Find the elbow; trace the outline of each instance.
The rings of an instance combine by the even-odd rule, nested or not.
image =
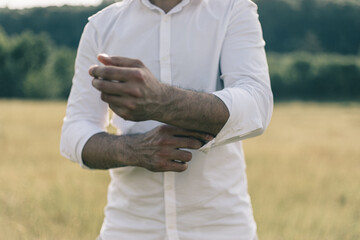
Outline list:
[[[254,99],[254,103],[255,101],[258,109],[257,114],[259,122],[259,128],[258,128],[253,132],[253,136],[258,136],[264,134],[268,127],[270,123],[272,116],[274,106],[273,95],[270,87],[268,88],[263,88],[262,91],[257,91],[257,93],[253,95]]]
[[[265,75],[264,79],[260,80],[254,77],[247,81],[248,84],[244,84],[240,86],[242,90],[246,92],[247,94],[249,106],[248,108],[254,113],[253,117],[257,120],[257,125],[258,127],[256,131],[256,135],[260,135],[264,133],[268,127],[270,123],[273,111],[274,105],[273,94],[271,89],[270,80],[268,79],[268,75]]]
[[[274,106],[273,95],[271,89],[269,89],[266,94],[263,94],[263,99],[262,104],[263,102],[263,107],[261,107],[262,110],[260,114],[261,116],[262,126],[263,127],[259,129],[259,134],[257,135],[262,135],[267,129],[271,121]]]
[[[78,159],[76,151],[76,147],[73,147],[72,144],[69,144],[68,137],[66,133],[62,133],[60,141],[60,154],[64,157],[72,162],[79,164],[80,166],[81,167],[85,169],[90,169],[86,166],[85,166],[83,162],[78,160]]]
[[[71,136],[69,136],[67,127],[64,125],[62,129],[60,140],[60,154],[67,159],[68,159],[74,162],[77,162],[76,159],[75,149],[74,148],[71,140]]]
[[[267,105],[266,109],[268,109],[268,111],[266,113],[265,118],[265,122],[264,126],[266,126],[265,129],[269,126],[272,116],[274,107],[274,103],[273,94],[271,89],[270,87],[269,92],[267,95]]]
[[[61,135],[60,142],[60,154],[64,157],[70,160],[72,160],[73,159],[70,153],[71,152],[68,147],[68,145],[66,139],[66,135],[63,130]]]
[[[254,131],[253,135],[254,137],[259,136],[263,134],[265,133],[263,132],[265,132],[267,128],[265,127],[261,127],[263,128],[260,128]]]

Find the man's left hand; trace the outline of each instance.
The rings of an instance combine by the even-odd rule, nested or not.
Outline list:
[[[98,57],[98,59],[105,66],[92,66],[89,70],[89,74],[94,77],[92,82],[93,86],[101,92],[101,99],[109,104],[109,107],[118,115],[127,120],[137,121],[141,121],[153,119],[158,119],[159,115],[163,114],[162,104],[168,100],[166,96],[166,88],[167,86],[158,81],[150,71],[140,60],[121,57],[110,57],[101,53]]]

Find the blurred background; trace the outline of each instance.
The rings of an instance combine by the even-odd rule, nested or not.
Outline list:
[[[360,0],[256,0],[264,35],[275,102],[275,108],[271,125],[264,136],[244,141],[248,167],[249,189],[253,202],[255,215],[261,240],[316,239],[337,240],[360,239],[360,116]],[[0,231],[5,239],[95,239],[103,221],[103,209],[106,203],[106,190],[109,178],[105,171],[85,171],[61,157],[58,149],[62,119],[65,114],[66,100],[70,90],[77,45],[88,17],[115,1],[108,0],[65,1],[32,1],[0,0]]]

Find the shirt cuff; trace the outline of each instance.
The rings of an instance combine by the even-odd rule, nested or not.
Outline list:
[[[61,150],[62,155],[74,162],[79,164],[82,168],[87,169],[91,169],[84,164],[82,157],[82,152],[85,145],[92,136],[96,134],[104,131],[96,126],[90,122],[84,121],[71,125],[71,128],[65,129],[63,131],[61,142],[61,147],[60,152]]]
[[[198,150],[206,153],[212,148],[234,142],[242,140],[246,138],[253,137],[259,135],[263,132],[263,125],[261,119],[261,115],[257,105],[255,101],[251,95],[246,91],[242,89],[238,88],[226,88],[222,90],[212,93],[224,102],[229,111],[230,115],[227,121],[224,126],[214,139],[203,146]]]

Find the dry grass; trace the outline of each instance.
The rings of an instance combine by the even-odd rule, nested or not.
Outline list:
[[[269,240],[294,240],[298,239],[315,240],[352,240],[360,239],[360,146],[359,142],[360,130],[360,104],[338,104],[292,103],[290,104],[279,104],[275,109],[271,125],[264,136],[246,141],[245,145],[248,167],[249,186],[253,201],[255,216],[258,224],[260,239]]]
[[[59,154],[59,142],[62,119],[65,113],[65,103],[57,103],[23,102],[13,101],[0,101],[0,150],[1,154],[0,169],[0,230],[2,239],[94,239],[100,229],[103,216],[103,209],[106,202],[106,186],[108,182],[108,176],[106,172],[94,171],[85,171],[76,165],[62,158]]]
[[[244,142],[248,165],[249,188],[252,198],[261,240],[320,240],[341,240],[360,239],[360,150],[359,146],[360,126],[360,104],[346,104],[284,103],[276,106],[271,126],[264,136]],[[106,172],[98,171],[86,171],[61,157],[58,148],[62,119],[65,113],[65,103],[50,102],[0,101],[0,225],[1,239],[95,239],[100,228],[103,217],[103,208],[106,202],[106,192],[109,179]]]

